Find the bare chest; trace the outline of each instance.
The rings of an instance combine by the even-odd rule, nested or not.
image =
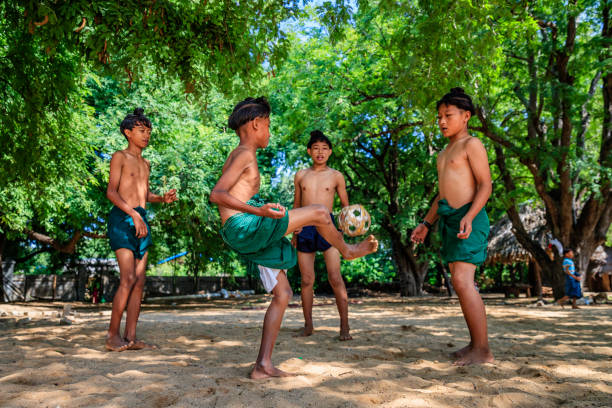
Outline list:
[[[336,190],[336,182],[332,174],[312,174],[304,177],[300,183],[301,193],[308,195],[334,195]]]
[[[464,149],[459,146],[448,148],[444,151],[438,156],[437,165],[438,171],[440,175],[450,172],[460,171],[469,167],[469,164],[467,159],[467,155]]]
[[[129,158],[125,163],[122,170],[122,180],[129,180],[131,184],[135,183],[138,184],[147,182],[149,177],[149,167],[144,160],[140,160],[133,158]]]

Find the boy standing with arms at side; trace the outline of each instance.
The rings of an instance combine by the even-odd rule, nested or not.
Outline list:
[[[151,122],[144,114],[143,109],[137,108],[122,121],[119,129],[128,141],[128,148],[115,153],[111,159],[109,181],[107,189],[107,197],[114,205],[108,218],[108,233],[111,249],[115,251],[120,271],[120,285],[114,297],[110,324],[106,339],[105,349],[112,351],[134,350],[156,347],[136,339],[136,326],[140,311],[142,293],[144,287],[148,248],[152,243],[149,225],[146,220],[146,202],[159,202],[170,203],[176,200],[176,190],[171,190],[161,196],[150,193],[149,186],[150,162],[142,157],[142,151],[149,143],[151,131]],[[123,312],[127,309],[124,337],[120,336],[119,331]]]
[[[314,226],[307,226],[295,232],[292,241],[298,252],[298,263],[301,275],[301,293],[302,305],[305,323],[300,336],[310,336],[314,329],[312,318],[313,296],[313,287],[315,279],[314,263],[317,251],[323,252],[328,275],[328,280],[333,290],[340,317],[340,334],[339,339],[343,341],[352,339],[348,322],[348,298],[346,288],[340,272],[340,255],[337,249],[333,247],[319,234]],[[327,162],[332,153],[332,142],[320,131],[316,130],[311,133],[311,137],[307,145],[307,151],[314,164],[309,168],[298,171],[294,178],[295,189],[294,208],[317,204],[324,205],[328,210],[333,220],[332,211],[335,195],[338,194],[342,207],[349,205],[344,176],[338,171],[327,166]]]
[[[285,310],[293,294],[286,276],[286,269],[295,265],[297,256],[295,250],[285,236],[307,225],[314,225],[322,236],[340,251],[346,259],[354,259],[376,251],[379,243],[371,236],[355,246],[344,242],[342,235],[334,226],[327,208],[322,205],[312,205],[288,211],[278,203],[262,203],[251,199],[258,193],[260,186],[260,176],[256,155],[257,149],[265,148],[269,143],[270,106],[264,97],[256,98],[247,98],[236,105],[228,120],[228,127],[236,131],[241,142],[229,155],[223,167],[222,174],[210,195],[210,201],[218,205],[222,226],[220,233],[227,245],[247,260],[251,271],[258,270],[265,288],[274,295],[264,319],[260,349],[255,365],[250,375],[254,379],[291,375],[273,367],[271,356]]]
[[[442,240],[441,254],[444,262],[449,264],[452,284],[458,295],[463,314],[469,330],[471,341],[467,346],[453,353],[458,366],[491,362],[494,360],[488,344],[487,324],[484,304],[474,285],[474,275],[476,267],[486,260],[487,241],[489,230],[489,221],[484,207],[492,191],[492,183],[486,150],[480,140],[468,134],[468,121],[475,112],[471,99],[461,88],[454,88],[437,103],[439,127],[442,133],[450,142],[437,158],[439,193],[423,221],[412,231],[411,240],[416,243],[422,243],[434,222],[439,218],[440,222],[439,229]]]

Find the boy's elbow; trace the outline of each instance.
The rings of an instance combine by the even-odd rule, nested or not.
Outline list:
[[[216,190],[212,190],[209,197],[209,200],[211,203],[218,204],[218,194],[219,194]]]

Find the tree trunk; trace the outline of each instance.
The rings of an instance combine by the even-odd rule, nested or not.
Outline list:
[[[541,273],[543,278],[548,281],[551,285],[553,290],[553,296],[555,300],[559,299],[565,295],[565,290],[564,286],[565,280],[565,275],[562,269],[562,264],[561,257],[557,256],[553,261],[543,262],[540,260],[535,259],[541,269]]]
[[[533,261],[529,261],[529,282],[533,287],[533,295],[537,297],[538,299],[542,299],[542,282],[541,271],[539,265]]]
[[[412,252],[411,248],[403,243],[401,237],[401,233],[395,229],[387,217],[384,223],[385,228],[389,233],[391,240],[393,256],[397,269],[400,283],[400,292],[401,296],[418,296],[422,294],[423,281],[428,268],[427,261],[421,264],[417,262],[416,258]]]

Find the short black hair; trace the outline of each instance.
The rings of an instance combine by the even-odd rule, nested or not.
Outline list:
[[[234,130],[238,129],[243,125],[259,117],[266,118],[270,116],[271,108],[265,97],[262,96],[258,98],[249,97],[238,103],[234,108],[228,119],[228,127]]]
[[[569,252],[573,252],[573,249],[570,247],[568,247],[564,249],[563,254],[563,255],[567,255]]]
[[[311,148],[314,143],[318,142],[322,142],[326,143],[329,147],[331,150],[332,148],[332,143],[327,136],[324,135],[322,131],[318,130],[315,130],[310,133],[310,139],[307,144],[307,148]]]
[[[127,129],[132,130],[136,126],[143,126],[151,129],[152,127],[151,121],[144,114],[144,109],[140,108],[136,108],[132,113],[127,115],[123,120],[120,125],[120,130],[123,135],[127,138],[125,131]]]
[[[471,97],[464,92],[463,88],[457,87],[451,89],[449,93],[445,94],[436,104],[436,109],[439,109],[441,105],[453,105],[460,109],[465,110],[471,112],[472,116],[475,115],[475,108],[472,101]]]

